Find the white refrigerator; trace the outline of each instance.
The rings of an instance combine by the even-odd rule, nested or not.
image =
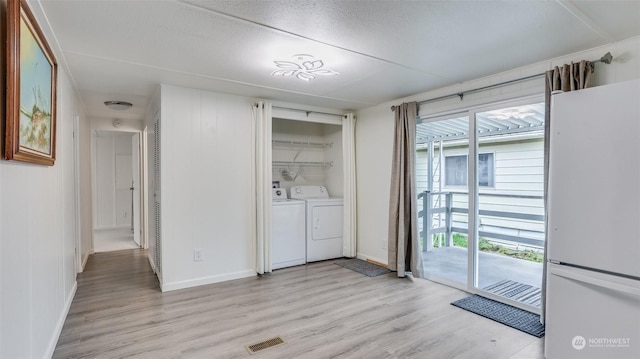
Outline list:
[[[551,118],[548,220],[548,255],[545,352],[546,359],[595,358],[640,358],[640,81],[637,80],[552,95]]]

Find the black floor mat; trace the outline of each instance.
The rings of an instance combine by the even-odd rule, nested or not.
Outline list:
[[[545,335],[545,331],[544,325],[540,323],[540,316],[536,314],[499,302],[476,295],[473,295],[453,302],[450,304],[485,317],[519,330],[539,338]]]
[[[371,277],[373,277],[389,273],[392,271],[384,267],[367,262],[362,260],[356,259],[351,259],[343,261],[333,263],[343,267]]]

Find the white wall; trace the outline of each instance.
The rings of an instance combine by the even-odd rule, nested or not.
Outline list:
[[[56,164],[52,167],[0,160],[0,299],[0,358],[41,358],[50,356],[55,346],[76,288],[74,261],[76,238],[75,214],[73,158],[73,116],[79,113],[72,87],[63,70],[59,69],[58,85],[57,152]],[[4,9],[5,1],[1,1],[0,8]]]
[[[574,61],[598,59],[609,50],[614,56],[614,61],[611,65],[597,64],[594,84],[599,85],[640,78],[640,36],[627,40],[527,66],[491,76],[385,103],[358,111],[357,115],[356,142],[357,195],[358,203],[358,257],[369,258],[387,263],[387,250],[381,246],[388,236],[388,210],[392,149],[393,145],[394,119],[390,106],[410,101],[419,101],[540,73],[562,64]],[[538,79],[465,96],[463,103],[457,98],[421,105],[420,115],[434,114],[519,97],[544,93],[544,79]]]
[[[163,291],[188,287],[255,275],[254,221],[255,205],[252,201],[252,110],[252,100],[248,98],[163,85],[161,91],[161,175],[162,287]],[[202,250],[202,261],[194,262],[194,251],[197,247]]]
[[[79,247],[81,266],[78,270],[81,272],[89,257],[93,250],[93,204],[92,181],[92,166],[91,123],[81,114],[76,137],[78,140],[78,160],[79,180],[78,187],[80,211],[79,210],[80,228],[80,249]]]

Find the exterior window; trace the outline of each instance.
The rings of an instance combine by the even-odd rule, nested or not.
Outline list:
[[[445,156],[445,186],[466,186],[468,177],[468,167],[467,163],[468,159],[467,155],[459,155],[455,156]],[[484,153],[479,155],[478,168],[478,178],[480,187],[495,187],[494,164],[494,153]]]
[[[460,155],[456,156],[445,156],[445,186],[467,186],[467,172],[468,168],[467,163],[467,155]]]
[[[478,169],[477,167],[478,175],[478,181],[480,187],[494,187],[494,153],[485,153],[479,154]]]

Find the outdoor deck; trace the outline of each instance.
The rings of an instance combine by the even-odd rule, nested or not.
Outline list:
[[[478,265],[479,269],[478,279],[480,288],[484,288],[491,285],[504,280],[509,280],[530,285],[537,288],[541,288],[542,268],[542,263],[512,258],[507,256],[483,252],[479,252],[479,261]],[[452,246],[448,247],[437,248],[427,252],[423,252],[423,260],[425,275],[430,279],[435,279],[440,278],[448,281],[462,283],[466,285],[467,279],[467,249],[459,247]]]

